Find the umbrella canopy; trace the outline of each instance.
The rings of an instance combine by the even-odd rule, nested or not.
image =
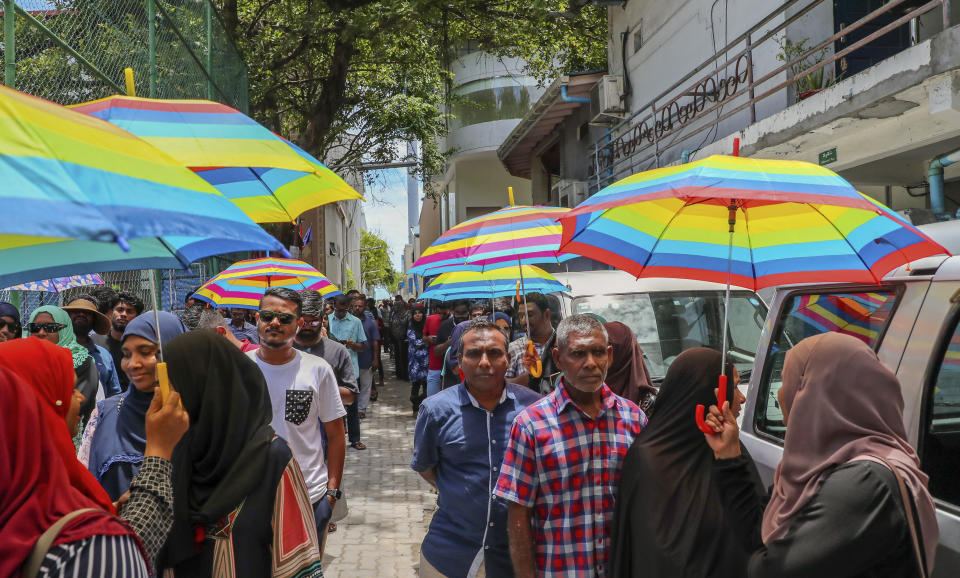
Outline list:
[[[293,259],[263,258],[242,261],[235,263],[208,281],[194,293],[194,297],[220,308],[235,308],[258,309],[260,301],[268,288],[281,287],[297,290],[317,290],[323,297],[332,297],[342,293],[325,276],[307,263]]]
[[[7,290],[30,291],[34,291],[58,293],[68,289],[86,286],[105,284],[103,280],[98,274],[85,274],[66,277],[58,277],[39,281],[29,282],[6,288]]]
[[[556,220],[567,213],[570,209],[554,207],[513,205],[466,221],[451,228],[434,242],[407,271],[408,274],[431,275],[445,272],[470,270],[481,271],[524,264],[559,263],[576,256],[560,253],[561,227]]]
[[[281,246],[209,184],[148,143],[109,123],[72,111],[68,108],[0,86],[0,205],[16,211],[0,227],[0,250],[36,243],[43,239],[115,242],[125,248],[134,238],[201,235],[229,240],[258,242],[264,249],[282,251]],[[28,267],[36,264],[23,261],[22,266]]]
[[[429,285],[420,298],[442,300],[483,298],[485,299],[516,295],[517,285],[521,280],[520,267],[512,266],[492,270],[485,272],[465,271],[442,273]],[[524,265],[522,273],[525,290],[529,292],[550,293],[569,290],[545,270],[529,265]]]
[[[335,201],[361,198],[360,194],[315,158],[235,109],[216,102],[201,100],[163,100],[121,96],[110,97],[74,106],[75,110],[106,120],[138,136],[175,158],[182,166],[189,167],[211,184],[256,222],[290,222],[306,210]]]
[[[118,244],[66,239],[32,238],[0,235],[0,287],[59,276],[76,275],[93,271],[102,272],[149,269],[182,269],[195,260],[210,256],[233,252],[275,250],[278,245],[272,237],[263,232],[268,240],[219,238],[194,236],[190,237],[176,236],[132,239],[126,252]]]
[[[885,273],[911,260],[948,252],[884,206],[863,196],[839,176],[825,168],[805,162],[714,156],[697,162],[640,173],[609,186],[563,216],[563,250],[592,258],[640,277],[676,277],[727,283],[756,290],[781,284],[823,282],[879,282]]]

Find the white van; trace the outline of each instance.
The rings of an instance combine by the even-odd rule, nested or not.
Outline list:
[[[645,361],[655,385],[659,385],[673,359],[684,350],[702,346],[720,349],[722,344],[723,309],[725,285],[691,280],[660,278],[636,278],[619,270],[555,273],[557,279],[568,286],[568,292],[551,294],[549,298],[559,300],[561,316],[592,313],[607,321],[620,321],[632,329],[644,353]],[[767,314],[767,307],[756,293],[734,287],[731,293],[729,350],[744,383],[754,364],[754,358]]]
[[[881,285],[857,284],[824,284],[778,288],[772,300],[771,312],[764,328],[742,416],[741,439],[750,452],[766,485],[772,483],[774,471],[781,458],[785,427],[777,400],[785,354],[794,344],[806,337],[828,331],[839,331],[857,336],[876,349],[879,359],[898,376],[904,400],[904,420],[910,443],[917,448],[923,470],[930,476],[929,488],[935,500],[940,531],[940,544],[936,555],[934,577],[960,577],[960,256],[924,258],[889,273]],[[954,254],[960,255],[960,221],[918,227]]]

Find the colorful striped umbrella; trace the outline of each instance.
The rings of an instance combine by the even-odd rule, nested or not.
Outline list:
[[[260,301],[268,288],[281,287],[296,290],[317,290],[323,297],[332,297],[342,293],[324,275],[305,262],[291,259],[263,258],[236,262],[201,286],[193,296],[220,308],[235,308],[258,309]]]
[[[913,259],[948,252],[884,207],[857,192],[849,183],[828,169],[805,162],[742,158],[716,155],[691,163],[644,172],[619,181],[597,193],[563,217],[563,250],[598,260],[640,277],[670,277],[727,283],[722,354],[727,352],[727,317],[731,284],[756,290],[781,284],[823,282],[854,282],[879,283],[885,273]],[[733,393],[721,368],[719,406]],[[696,412],[697,423],[705,433],[714,433],[704,424],[702,406]]]
[[[148,143],[109,123],[70,110],[59,105],[0,86],[0,195],[0,204],[11,211],[0,227],[0,251],[53,239],[114,242],[125,248],[134,238],[203,235],[218,239],[254,242],[269,250],[284,250],[277,242],[206,182]],[[22,262],[23,267],[35,266],[34,262]],[[69,273],[60,273],[43,277],[61,276]]]
[[[512,296],[517,292],[517,285],[521,279],[520,269],[517,265],[483,272],[469,271],[450,272],[441,274],[429,285],[420,298],[445,301],[454,299],[489,298]],[[543,269],[529,265],[524,265],[522,273],[524,286],[527,292],[548,293],[566,291],[569,289]]]
[[[605,188],[564,216],[562,250],[593,258],[640,277],[676,277],[728,283],[756,290],[783,284],[838,281],[878,283],[884,274],[908,261],[947,251],[883,206],[863,196],[839,176],[825,168],[805,162],[714,156],[697,162],[640,173]],[[731,235],[729,220],[735,221]]]
[[[567,213],[570,209],[554,207],[512,205],[485,215],[468,220],[451,228],[434,242],[407,271],[408,274],[432,275],[445,272],[470,270],[480,271],[523,264],[557,263],[576,257],[560,253],[561,227],[555,220]]]
[[[84,274],[65,277],[60,277],[38,281],[24,283],[7,288],[6,290],[31,291],[58,293],[68,289],[86,286],[105,284],[103,280],[98,274]]]
[[[74,106],[75,110],[106,120],[138,136],[175,158],[182,166],[189,167],[215,187],[256,222],[291,222],[306,210],[335,201],[361,198],[360,194],[315,158],[240,112],[223,104],[202,100],[162,100],[120,96],[110,97]]]

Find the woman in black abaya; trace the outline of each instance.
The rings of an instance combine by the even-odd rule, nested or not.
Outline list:
[[[615,508],[612,537],[611,576],[717,578],[744,576],[748,557],[725,523],[723,507],[712,474],[714,455],[695,422],[695,407],[699,404],[706,406],[717,403],[715,395],[721,362],[721,354],[713,349],[697,348],[685,351],[673,361],[661,386],[647,427],[637,437],[626,455]],[[738,414],[744,398],[734,387],[733,411]],[[765,492],[754,467],[755,490],[759,496]],[[735,368],[729,364],[727,374],[737,381]]]

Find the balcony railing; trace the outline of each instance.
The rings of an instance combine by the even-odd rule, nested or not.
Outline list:
[[[757,104],[786,90],[802,79],[833,74],[837,62],[844,64],[847,56],[887,34],[934,10],[940,10],[944,30],[950,26],[951,0],[932,0],[911,8],[916,2],[904,5],[909,0],[892,0],[809,48],[805,44],[795,45],[792,51],[784,50],[783,39],[788,28],[826,0],[788,0],[668,88],[610,129],[606,135],[591,145],[592,173],[589,181],[591,192],[634,173],[661,166],[665,156],[675,160],[682,145],[689,150],[691,142],[701,146],[721,124],[739,114],[743,118],[724,126],[733,132],[757,121]],[[753,67],[755,54],[777,54],[782,64],[758,75]],[[887,23],[854,42],[848,42],[848,36],[872,22],[875,27],[883,22]],[[782,22],[766,29],[781,18]],[[896,17],[898,7],[902,15]]]

